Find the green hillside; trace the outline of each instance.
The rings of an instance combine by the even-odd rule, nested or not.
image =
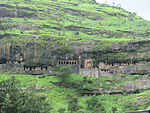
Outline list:
[[[61,81],[61,79],[59,77],[55,76],[51,76],[41,75],[37,76],[31,75],[13,75],[3,74],[1,75],[0,76],[0,82],[4,80],[10,79],[12,76],[19,80],[19,86],[22,88],[26,88],[30,86],[36,86],[37,84],[39,85],[39,89],[36,89],[36,93],[40,95],[45,95],[47,98],[49,104],[50,102],[50,107],[52,107],[52,111],[51,109],[50,113],[60,113],[57,111],[61,108],[65,108],[65,113],[69,113],[68,110],[68,102],[67,97],[68,99],[68,94],[70,94],[77,97],[79,101],[79,105],[82,106],[81,109],[82,113],[91,113],[91,111],[87,109],[87,106],[86,101],[92,98],[94,96],[80,96],[79,89],[71,86],[72,87],[58,86],[60,85],[55,85],[53,84]],[[149,100],[150,92],[149,90],[134,94],[129,94],[119,95],[111,94],[97,95],[98,101],[100,101],[103,105],[106,111],[106,112],[103,113],[113,113],[113,107],[116,107],[117,109],[118,110],[114,113],[124,113],[129,111],[140,110],[148,109],[150,108],[149,104]],[[125,81],[129,81],[133,80],[130,78],[130,80],[128,79],[122,80],[124,79],[117,79],[105,77],[98,78],[93,78],[87,77],[88,82],[89,81],[91,81],[94,83],[87,82],[86,87],[90,87],[97,82],[97,87],[99,83],[102,83],[103,85],[103,90],[109,89],[112,86],[119,84],[123,84]],[[84,80],[83,77],[78,75],[72,74],[68,79],[68,83],[74,83],[79,84]],[[112,81],[111,84],[106,83],[109,81]],[[74,112],[77,113],[81,113],[79,112]],[[95,84],[94,88],[96,86]]]
[[[13,76],[19,81],[20,79],[19,88],[27,88],[30,86],[34,86],[38,85],[39,87],[35,92],[40,95],[45,95],[48,102],[52,108],[51,113],[58,113],[59,108],[64,108],[66,109],[65,113],[69,113],[68,104],[69,99],[67,100],[69,94],[78,98],[81,111],[76,113],[92,113],[88,108],[87,101],[96,95],[98,101],[100,101],[106,111],[105,113],[122,113],[130,111],[149,109],[150,83],[150,45],[149,47],[150,39],[150,21],[145,20],[134,13],[129,12],[121,8],[104,4],[98,4],[93,0],[0,0],[0,82],[4,80],[9,79]],[[59,75],[66,71],[65,65],[74,66],[75,73],[69,75],[63,80]],[[96,76],[91,72],[85,70],[88,69],[97,69],[100,76]],[[55,66],[60,69],[58,72],[52,73]],[[84,76],[79,75],[79,70],[83,70]],[[91,73],[95,77],[88,77]],[[56,66],[61,64],[61,68]],[[117,112],[112,111],[117,108]]]
[[[93,40],[119,41],[136,40],[148,40],[150,35],[150,22],[145,20],[133,13],[128,12],[123,9],[119,7],[110,6],[102,4],[97,4],[92,0],[81,0],[83,1],[75,0],[19,0],[1,0],[0,3],[0,35],[2,40],[9,39],[20,41],[29,40],[29,41],[37,39],[40,41],[47,43],[52,39],[56,38],[57,39],[77,39],[82,41]]]

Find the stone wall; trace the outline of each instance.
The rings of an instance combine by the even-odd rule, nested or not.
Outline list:
[[[104,71],[100,71],[102,70],[98,68],[80,68],[79,71],[79,75],[81,75],[91,77],[98,77],[103,76],[108,77],[112,77],[112,74]]]
[[[87,69],[83,68],[80,68],[79,71],[79,75],[81,75],[91,77],[99,77],[99,69],[97,68],[85,68]]]
[[[32,75],[36,74],[34,75],[46,74],[51,73],[51,67],[49,67],[51,66],[47,67],[47,69],[40,67],[34,67],[36,68],[32,67],[33,68],[29,67],[24,68],[24,63],[12,62],[14,63],[10,62],[5,63],[7,64],[0,64],[0,73],[5,73],[6,72],[12,74],[34,74]]]
[[[138,74],[146,74],[150,73],[150,62],[145,61],[141,61],[137,63],[129,62],[121,63],[117,63],[109,64],[102,62],[99,63],[99,68],[102,72],[102,74],[100,75],[106,74],[104,72],[115,75],[116,74],[131,74],[129,75]]]
[[[118,66],[118,67],[110,69],[114,72],[114,74],[120,73],[121,74],[146,74],[150,73],[150,63],[144,62],[139,62],[139,63],[127,65]]]
[[[24,69],[23,74],[27,74],[38,75],[47,74],[51,73],[51,70],[36,70],[38,71],[32,70],[25,70]]]
[[[5,73],[5,72],[13,74],[22,74],[23,72],[23,65],[21,64],[10,63],[12,62],[4,64],[0,64],[0,73]]]
[[[110,73],[105,71],[101,71],[101,69],[99,69],[99,76],[110,77],[114,76],[113,75],[113,74]]]

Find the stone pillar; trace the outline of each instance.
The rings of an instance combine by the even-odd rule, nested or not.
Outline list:
[[[81,55],[79,55],[78,60],[79,64],[79,68],[81,68]]]

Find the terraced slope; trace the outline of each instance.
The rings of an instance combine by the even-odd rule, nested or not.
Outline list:
[[[82,41],[92,40],[115,41],[140,40],[144,40],[149,39],[150,33],[150,22],[142,19],[142,18],[131,13],[126,11],[119,7],[115,7],[102,4],[97,4],[92,0],[46,0],[1,0],[0,3],[0,39],[9,41],[8,39],[16,41],[21,41],[26,40],[32,41],[36,39],[43,42],[48,43],[52,39],[78,39]]]

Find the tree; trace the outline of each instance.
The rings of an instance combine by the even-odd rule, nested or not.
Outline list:
[[[68,105],[68,111],[72,113],[76,112],[80,113],[78,112],[82,112],[82,106],[79,106],[78,103],[78,98],[71,95],[67,95]]]
[[[87,105],[87,109],[91,111],[91,113],[106,113],[105,108],[103,106],[101,102],[99,102],[96,96],[93,96],[91,99],[86,101]]]
[[[65,108],[61,108],[56,112],[61,113],[65,113]]]
[[[63,83],[64,83],[66,79],[72,72],[72,71],[70,66],[56,66],[52,69],[52,73],[61,78]]]
[[[112,107],[112,112],[115,113],[117,112],[117,107]]]
[[[0,83],[0,113],[46,113],[50,111],[50,105],[47,103],[46,98],[45,96],[39,96],[37,93],[30,89],[22,90],[21,89],[19,86],[19,81],[16,80],[15,77],[10,78],[12,79],[5,80],[1,82]]]

